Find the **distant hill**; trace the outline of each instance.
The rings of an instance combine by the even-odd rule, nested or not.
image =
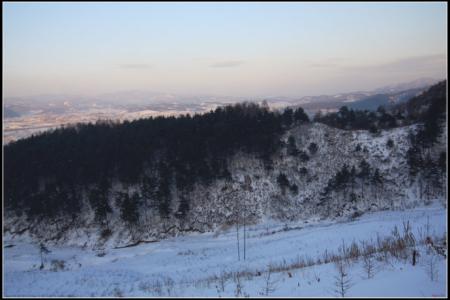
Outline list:
[[[366,110],[373,111],[377,110],[379,106],[384,106],[387,108],[390,106],[405,102],[423,92],[432,85],[439,81],[431,78],[422,78],[410,82],[406,82],[387,86],[368,91],[359,91],[329,95],[309,96],[296,99],[284,99],[283,101],[290,104],[295,107],[301,107],[313,114],[319,110],[323,112],[336,111],[343,106],[357,110]],[[276,101],[272,99],[271,103]]]
[[[410,100],[393,106],[401,113],[356,111],[344,107],[335,112],[309,120],[302,109],[272,110],[254,103],[242,103],[218,108],[205,114],[150,118],[119,123],[106,121],[63,127],[4,145],[4,178],[5,234],[25,233],[35,239],[70,244],[90,245],[94,248],[122,246],[186,233],[212,231],[232,225],[245,219],[247,224],[255,224],[267,218],[289,221],[310,218],[350,217],[367,211],[406,208],[427,203],[432,199],[445,199],[446,159],[446,137],[444,133],[446,82],[442,82]]]
[[[357,101],[351,103],[347,106],[350,108],[360,110],[368,110],[373,111],[377,110],[379,106],[387,107],[401,103],[407,102],[410,99],[423,93],[426,88],[414,88],[416,89],[411,89],[399,92],[393,93],[378,94],[372,95]]]
[[[431,78],[421,78],[408,82],[404,82],[383,87],[374,90],[374,92],[379,93],[394,93],[411,89],[415,89],[426,88],[431,86],[437,83],[442,80]]]
[[[408,101],[403,103],[399,103],[391,108],[390,111],[395,114],[399,112],[407,115],[411,119],[423,119],[425,114],[431,105],[435,105],[439,111],[446,111],[446,93],[447,81],[445,80],[431,87],[425,92],[417,96],[412,98]]]

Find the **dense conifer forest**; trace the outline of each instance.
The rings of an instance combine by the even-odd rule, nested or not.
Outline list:
[[[76,215],[80,208],[81,193],[87,193],[98,218],[101,219],[109,210],[107,198],[111,196],[116,197],[123,207],[125,219],[132,220],[133,207],[137,201],[150,201],[164,216],[169,214],[170,185],[175,184],[179,191],[189,190],[196,181],[208,184],[215,179],[228,177],[227,159],[238,151],[254,154],[266,163],[267,168],[270,168],[270,157],[280,146],[279,137],[285,128],[310,120],[301,107],[295,110],[289,109],[281,113],[270,112],[267,107],[251,103],[241,103],[232,106],[220,107],[214,111],[201,115],[184,115],[177,117],[159,117],[121,123],[100,121],[95,124],[80,124],[58,129],[15,142],[5,147],[5,197],[7,207],[15,210],[24,212],[31,216],[53,216],[59,212]],[[111,184],[118,181],[127,185],[139,183],[142,187],[143,195],[129,194],[109,195]],[[187,209],[187,203],[181,210]]]
[[[246,102],[218,108],[206,114],[184,115],[177,117],[160,117],[121,122],[105,121],[63,127],[11,143],[4,147],[4,201],[7,211],[19,215],[24,214],[30,219],[50,218],[63,215],[75,218],[83,206],[83,198],[87,200],[95,214],[95,220],[102,225],[113,204],[120,208],[120,215],[124,222],[131,224],[136,223],[142,208],[155,210],[163,217],[175,216],[181,219],[190,209],[189,197],[183,197],[197,184],[208,185],[218,179],[230,178],[228,160],[238,152],[250,154],[264,162],[266,170],[273,170],[272,156],[283,147],[287,147],[287,153],[306,161],[319,150],[315,142],[308,145],[308,153],[297,149],[295,139],[291,136],[285,145],[280,139],[281,135],[291,128],[311,122],[302,108],[288,108],[281,111],[271,111],[265,102],[261,105]],[[442,178],[446,171],[446,153],[442,152],[437,160],[430,157],[429,150],[441,134],[446,112],[445,94],[446,82],[440,82],[425,93],[387,111],[381,106],[377,112],[355,111],[343,106],[338,112],[325,115],[317,114],[313,121],[346,130],[368,130],[374,134],[382,130],[417,123],[420,130],[410,136],[411,146],[407,154],[411,178],[420,178],[424,193],[433,188],[443,188]],[[359,195],[364,194],[364,187],[369,184],[378,188],[384,184],[379,171],[362,161],[358,168],[345,165],[329,182],[322,194],[323,204],[328,197],[341,197],[346,201],[355,201]],[[286,187],[294,193],[299,190],[297,185],[290,185],[288,177],[280,172],[277,181],[285,194]],[[171,212],[171,200],[175,189],[181,200],[177,210]],[[123,186],[122,192],[113,191],[112,186],[119,183]],[[128,188],[138,186],[138,190]],[[388,141],[392,147],[394,141]]]

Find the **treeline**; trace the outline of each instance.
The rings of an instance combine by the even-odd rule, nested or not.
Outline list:
[[[328,206],[333,199],[342,199],[343,203],[350,202],[356,204],[360,199],[364,199],[366,193],[371,192],[374,196],[376,200],[381,193],[383,187],[384,179],[380,172],[380,170],[371,166],[364,158],[358,165],[350,167],[346,164],[329,180],[327,185],[321,194],[321,200],[318,204],[318,207],[327,204]]]
[[[158,117],[125,122],[99,121],[94,124],[80,124],[57,129],[9,144],[4,147],[4,175],[5,208],[20,213],[26,213],[28,217],[53,217],[62,214],[76,216],[82,207],[84,198],[95,212],[95,218],[99,223],[107,225],[108,216],[111,211],[111,198],[120,209],[122,218],[131,224],[137,222],[140,212],[155,211],[164,218],[173,215],[183,217],[190,208],[189,192],[196,183],[207,185],[220,178],[229,178],[228,159],[238,152],[250,153],[263,160],[266,167],[271,168],[271,155],[280,148],[280,135],[291,126],[310,121],[302,108],[287,109],[282,112],[271,112],[267,106],[250,103],[241,103],[235,105],[223,107],[202,115],[171,117]],[[171,211],[172,193],[175,188],[181,203],[176,211]],[[120,192],[113,192],[112,185],[119,182],[123,187]]]
[[[407,152],[407,160],[411,179],[418,182],[420,198],[425,198],[429,199],[434,196],[441,194],[445,189],[447,166],[446,168],[447,158],[447,154],[445,150],[435,154],[433,147],[439,140],[443,132],[446,119],[446,109],[445,84],[441,83],[429,89],[432,93],[424,96],[426,97],[416,99],[411,103],[406,106],[411,114],[415,115],[422,121],[418,126],[417,132],[409,134],[410,143],[410,147]]]
[[[446,98],[446,81],[441,81],[422,94],[415,97],[404,103],[399,104],[387,109],[381,106],[376,111],[360,110],[355,110],[351,109],[346,106],[341,107],[338,112],[330,113],[322,115],[320,111],[314,116],[314,121],[323,123],[333,127],[348,130],[368,130],[375,133],[382,129],[388,129],[426,121],[429,115],[428,110],[428,106],[431,102],[436,112],[440,113],[445,112],[446,108],[445,104]]]
[[[208,185],[219,179],[229,179],[231,175],[228,166],[230,158],[238,152],[247,153],[262,160],[268,170],[273,169],[271,156],[284,146],[280,139],[281,135],[293,126],[310,122],[302,108],[270,111],[266,104],[240,103],[220,108],[202,115],[184,115],[177,117],[160,117],[121,122],[101,121],[64,127],[20,140],[4,146],[4,207],[9,212],[24,214],[31,219],[61,216],[76,218],[87,203],[94,212],[96,222],[108,227],[109,217],[113,212],[113,206],[119,209],[121,218],[129,225],[137,224],[142,215],[152,214],[165,218],[175,217],[182,218],[192,209],[190,195],[195,185]],[[380,109],[376,112],[354,111],[344,107],[337,112],[323,116],[317,114],[314,120],[336,127],[346,129],[366,129],[375,132],[383,128],[390,128],[418,121],[420,129],[411,136],[411,147],[407,154],[411,178],[419,181],[423,193],[430,196],[442,190],[443,175],[446,171],[446,153],[442,151],[437,158],[432,149],[441,134],[446,111],[445,83],[440,83],[422,95],[413,99],[408,109],[388,111]],[[372,187],[375,194],[382,189],[383,179],[378,171],[363,163],[357,166],[345,166],[330,181],[322,196],[324,200],[334,197],[355,201],[364,197],[366,185]],[[317,144],[311,143],[306,150],[298,150],[294,136],[289,136],[286,147],[287,154],[296,157],[305,162],[319,151]],[[277,180],[285,196],[287,189],[293,195],[298,194],[298,187],[280,172]],[[302,167],[302,174],[308,171]],[[173,203],[175,195],[178,201]]]
[[[433,86],[423,94],[394,107],[390,114],[381,107],[376,112],[354,111],[343,106],[337,113],[333,113],[323,116],[319,114],[315,116],[314,121],[326,123],[331,126],[343,129],[365,129],[376,133],[380,128],[385,129],[413,123],[417,123],[418,130],[409,134],[410,146],[406,154],[411,183],[418,181],[420,199],[429,199],[434,196],[442,195],[445,189],[447,153],[443,150],[436,155],[434,148],[442,134],[446,118],[446,80]],[[357,167],[345,165],[331,178],[322,193],[318,206],[329,204],[332,199],[340,199],[354,203],[363,198],[365,193],[364,189],[369,189],[376,199],[383,188],[384,180],[379,170],[370,166],[367,161],[362,160]],[[390,138],[385,146],[392,148],[394,143]],[[356,192],[358,186],[361,192]],[[357,151],[361,150],[358,144]]]
[[[338,112],[322,115],[320,112],[314,116],[314,121],[317,122],[323,123],[332,127],[348,130],[368,130],[371,132],[375,133],[382,129],[386,129],[398,127],[400,125],[404,124],[405,117],[400,113],[393,115],[385,110],[383,107],[379,107],[376,112],[365,110],[356,110],[350,109],[346,106],[342,106]]]

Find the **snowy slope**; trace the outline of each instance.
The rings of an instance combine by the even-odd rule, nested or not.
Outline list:
[[[226,272],[247,272],[240,279],[241,295],[260,296],[266,284],[266,272],[269,265],[289,263],[301,257],[308,257],[314,260],[323,256],[324,251],[337,252],[340,245],[368,241],[390,236],[395,226],[401,228],[403,223],[409,221],[416,238],[423,237],[426,230],[432,237],[442,237],[446,232],[447,212],[437,200],[434,205],[401,211],[385,211],[368,213],[353,221],[346,221],[342,218],[335,221],[319,221],[312,219],[285,223],[269,219],[262,223],[248,227],[247,260],[237,260],[236,233],[234,228],[213,233],[195,234],[122,249],[106,249],[102,257],[97,256],[100,252],[86,248],[70,246],[49,246],[50,253],[45,256],[45,270],[39,270],[40,260],[38,248],[26,235],[13,239],[7,234],[4,239],[4,247],[4,296],[215,296],[236,296],[237,282],[232,276],[222,281],[218,278]],[[446,283],[447,279],[446,260],[439,256],[437,260],[437,275],[432,282],[427,272],[427,260],[429,256],[424,247],[418,247],[420,254],[417,265],[413,267],[409,261],[393,259],[375,262],[374,278],[366,279],[361,260],[354,262],[348,270],[352,285],[347,296],[447,296]],[[337,274],[335,266],[331,263],[296,269],[272,273],[273,289],[269,296],[336,296],[334,282]],[[65,260],[65,270],[51,271],[51,260]]]
[[[5,233],[29,233],[37,240],[66,245],[86,245],[92,248],[123,246],[141,241],[153,241],[179,235],[202,232],[209,232],[228,227],[235,222],[237,210],[240,215],[241,222],[244,215],[247,223],[256,224],[268,218],[286,221],[327,218],[331,219],[341,216],[350,216],[356,212],[373,211],[414,207],[425,203],[428,199],[420,199],[417,185],[410,182],[406,157],[409,146],[408,134],[416,130],[416,125],[384,130],[378,134],[373,134],[366,131],[347,131],[334,128],[318,123],[312,123],[292,128],[285,133],[281,140],[286,143],[291,134],[295,139],[298,149],[307,152],[310,158],[305,162],[298,157],[288,155],[286,147],[274,155],[272,169],[265,168],[261,160],[238,152],[228,163],[232,177],[231,181],[217,180],[209,186],[196,185],[193,191],[183,196],[190,198],[190,210],[184,219],[174,217],[162,220],[156,212],[142,208],[137,228],[128,229],[120,218],[117,206],[109,217],[109,226],[113,234],[106,238],[101,238],[101,229],[93,222],[94,214],[87,203],[84,207],[84,212],[74,220],[64,218],[31,224],[23,217],[7,217],[5,223]],[[358,199],[355,204],[337,197],[325,205],[321,205],[321,194],[329,181],[344,164],[357,167],[363,158],[374,168],[379,168],[381,174],[384,178],[384,184],[379,192],[367,186],[363,195],[357,186]],[[286,174],[290,183],[298,186],[298,194],[287,191],[283,194],[276,180],[280,172]],[[177,211],[181,198],[173,188],[172,211]],[[319,146],[316,154],[309,154],[308,147],[312,141]],[[446,149],[445,134],[436,149]],[[394,141],[394,148],[388,148],[386,144],[389,139]],[[122,184],[116,183],[115,188],[120,191]],[[434,195],[446,203],[445,197]],[[307,175],[301,172],[302,167],[307,169]],[[139,187],[130,187],[131,191]]]

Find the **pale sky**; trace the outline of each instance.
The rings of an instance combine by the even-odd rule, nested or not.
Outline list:
[[[128,90],[147,90],[170,93],[209,94],[228,96],[304,96],[370,89],[425,77],[440,79],[447,77],[447,2],[403,3],[291,3],[179,3],[115,3],[3,3],[3,97],[26,96],[41,94],[70,94],[91,95]]]

